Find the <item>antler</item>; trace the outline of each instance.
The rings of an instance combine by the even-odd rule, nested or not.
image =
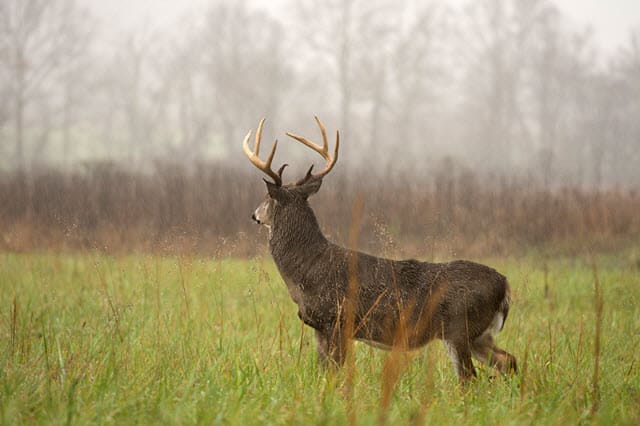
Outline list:
[[[319,173],[315,174],[311,174],[312,166],[303,180],[304,181],[312,177],[315,178],[321,178],[328,174],[334,166],[338,158],[339,144],[340,140],[338,131],[336,131],[336,143],[333,158],[329,155],[327,137],[325,128],[320,120],[317,116],[314,116],[322,135],[323,143],[322,147],[305,138],[289,132],[286,133],[288,136],[300,142],[320,154],[326,160],[326,167]]]
[[[255,137],[254,144],[254,149],[252,152],[249,147],[249,141],[252,131],[249,131],[243,141],[243,151],[252,164],[269,176],[273,179],[276,185],[281,186],[282,184],[282,177],[281,179],[282,172],[286,164],[279,169],[277,173],[271,169],[271,165],[276,149],[278,141],[276,139],[266,162],[262,161],[258,158],[261,139],[263,125],[265,121],[265,118],[261,118]]]

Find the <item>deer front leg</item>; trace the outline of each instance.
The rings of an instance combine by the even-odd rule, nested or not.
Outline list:
[[[472,362],[469,344],[464,341],[453,341],[445,340],[445,346],[460,380],[463,384],[468,382],[476,376],[476,373]]]
[[[342,367],[346,357],[346,345],[341,341],[339,333],[335,333],[333,330],[329,332],[319,330],[315,330],[316,335],[318,355],[318,359],[321,365],[327,367],[331,364],[337,367]]]

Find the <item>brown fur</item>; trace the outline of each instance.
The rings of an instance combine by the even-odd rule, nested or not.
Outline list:
[[[299,317],[316,331],[319,358],[325,362],[331,359],[338,367],[344,363],[347,339],[354,338],[382,348],[416,349],[436,338],[445,341],[461,381],[475,376],[471,355],[505,373],[517,370],[514,356],[495,346],[491,328],[498,313],[502,315],[501,329],[509,309],[509,286],[505,277],[490,267],[469,261],[460,260],[444,263],[431,263],[414,260],[399,261],[376,257],[339,246],[325,239],[307,198],[319,190],[322,179],[308,173],[306,178],[293,185],[282,186],[268,182],[267,217],[270,228],[270,247],[273,258],[299,310]]]

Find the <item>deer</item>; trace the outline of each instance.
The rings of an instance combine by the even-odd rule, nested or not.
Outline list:
[[[302,136],[287,131],[287,136],[316,152],[325,160],[325,169],[313,174],[313,163],[302,178],[293,183],[283,184],[282,176],[286,163],[275,172],[271,167],[278,143],[276,139],[265,162],[259,156],[264,119],[259,122],[252,148],[248,145],[253,131],[248,132],[242,143],[244,153],[251,163],[271,179],[263,179],[268,193],[251,216],[254,222],[267,228],[269,250],[291,298],[297,305],[299,318],[316,332],[318,362],[341,368],[345,362],[349,342],[355,340],[386,350],[414,351],[437,338],[443,341],[461,383],[466,383],[477,376],[471,357],[505,375],[517,372],[516,357],[495,345],[495,336],[504,326],[510,307],[510,287],[506,277],[489,266],[465,260],[456,260],[444,263],[432,263],[413,259],[395,260],[378,257],[334,244],[325,237],[308,199],[319,191],[324,178],[332,171],[338,159],[340,135],[338,130],[333,155],[329,153],[326,129],[320,119],[315,117],[323,142],[322,146]]]

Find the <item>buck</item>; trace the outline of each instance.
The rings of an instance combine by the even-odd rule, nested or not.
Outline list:
[[[443,340],[461,381],[466,382],[476,375],[471,356],[503,373],[516,372],[516,357],[494,345],[494,337],[503,327],[509,311],[510,291],[507,278],[490,267],[469,261],[459,260],[443,263],[431,263],[414,260],[391,260],[344,248],[327,240],[307,199],[320,189],[323,179],[337,163],[340,138],[337,131],[334,154],[330,156],[325,127],[316,116],[323,142],[320,146],[304,137],[288,132],[287,135],[321,155],[327,163],[323,170],[314,174],[312,165],[304,177],[293,184],[283,185],[282,174],[286,164],[275,173],[271,167],[277,146],[276,139],[266,161],[260,159],[259,154],[264,118],[260,122],[256,132],[253,150],[249,146],[251,131],[244,138],[243,151],[253,165],[270,177],[272,181],[264,179],[267,189],[266,198],[253,213],[252,220],[268,228],[270,252],[292,298],[298,307],[298,317],[315,331],[319,361],[325,364],[330,363],[340,366],[344,364],[349,339],[354,339],[382,349],[414,350],[434,339]]]

